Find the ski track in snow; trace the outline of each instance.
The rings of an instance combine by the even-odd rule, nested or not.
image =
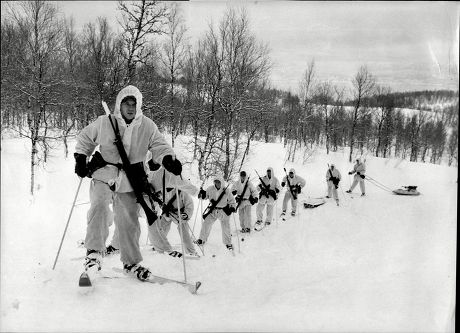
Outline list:
[[[245,169],[254,180],[256,169],[262,177],[268,166],[272,166],[280,183],[284,174],[283,167],[294,167],[297,173],[306,179],[307,185],[299,198],[298,215],[283,222],[280,218],[262,231],[245,235],[239,253],[237,239],[233,238],[235,258],[221,244],[220,222],[215,223],[205,248],[205,258],[187,261],[187,277],[190,282],[199,280],[203,283],[197,295],[192,295],[181,286],[144,284],[134,279],[98,279],[94,292],[84,295],[79,294],[78,277],[82,270],[83,260],[70,260],[84,254],[84,249],[77,247],[77,241],[84,238],[89,197],[89,179],[83,181],[75,208],[56,268],[51,270],[79,180],[74,174],[73,141],[68,159],[63,159],[63,150],[54,151],[45,169],[38,169],[36,183],[40,186],[33,198],[29,194],[29,147],[24,139],[4,139],[2,143],[1,176],[1,331],[273,331],[445,331],[453,328],[453,314],[455,303],[455,269],[457,197],[457,168],[367,156],[367,174],[393,189],[403,185],[418,185],[422,195],[417,197],[395,196],[366,182],[366,198],[359,197],[359,185],[352,196],[344,194],[352,179],[346,173],[352,169],[345,152],[327,154],[320,149],[304,164],[284,162],[285,153],[280,143],[255,143]],[[183,280],[182,259],[152,253],[146,243],[146,222],[141,218],[141,245],[145,263],[155,274]],[[328,162],[339,168],[343,178],[339,190],[340,208],[331,200],[316,209],[304,209],[300,204],[303,198],[324,196],[326,190],[325,177]],[[119,255],[104,258],[103,270],[121,266]],[[171,244],[180,244],[177,228],[172,227],[169,236]],[[184,175],[197,185],[196,172],[187,167]],[[275,212],[279,216],[284,193],[282,189]],[[199,218],[194,230],[197,237],[201,226]],[[194,197],[196,214],[200,212],[198,199]],[[236,228],[232,217],[230,221],[232,230]],[[251,217],[255,223],[255,205]],[[189,223],[193,226],[194,216]]]

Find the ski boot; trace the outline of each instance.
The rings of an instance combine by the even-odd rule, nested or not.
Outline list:
[[[119,253],[119,249],[116,248],[111,245],[110,245],[106,247],[105,255],[107,256]]]
[[[179,258],[182,257],[182,253],[181,253],[177,251],[173,251],[169,252],[169,254],[170,256]]]
[[[84,267],[86,272],[93,272],[100,271],[101,269],[101,260],[102,256],[101,253],[95,250],[87,250],[87,253],[85,259]]]
[[[124,272],[127,273],[131,274],[136,276],[139,280],[144,281],[148,280],[151,274],[151,272],[146,268],[138,264],[134,264],[128,265],[130,264],[124,264],[123,267]]]

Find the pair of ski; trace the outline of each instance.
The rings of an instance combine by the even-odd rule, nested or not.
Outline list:
[[[189,293],[196,294],[201,285],[200,281],[193,283],[189,283],[184,281],[172,279],[156,275],[151,274],[148,280],[143,281],[139,280],[139,282],[144,282],[158,284],[162,285],[168,283],[178,284],[188,289]],[[134,277],[128,273],[124,272],[124,269],[114,267],[113,271],[117,273],[121,273],[123,274],[111,275],[104,275],[98,272],[96,275],[95,279],[100,278],[112,279]],[[79,283],[79,288],[92,288],[95,281],[91,281],[91,279],[86,271],[80,274]]]

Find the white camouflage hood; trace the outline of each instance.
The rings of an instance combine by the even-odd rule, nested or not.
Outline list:
[[[223,177],[224,176],[219,175],[215,177],[214,178],[213,183],[215,180],[219,180],[221,184],[221,189],[225,188],[226,184],[225,185],[225,181]],[[213,186],[215,186],[214,183]]]
[[[115,106],[114,111],[114,115],[118,118],[122,118],[120,107],[121,107],[121,102],[125,97],[129,96],[133,96],[136,100],[136,112],[135,119],[139,118],[143,113],[142,112],[142,95],[140,91],[137,87],[130,85],[128,85],[119,92],[116,98]]]
[[[272,167],[268,167],[267,170],[268,171],[269,169],[271,172],[271,178],[268,179],[272,179],[274,178],[274,174],[273,169]],[[268,177],[268,173],[267,171],[266,175],[267,179]]]

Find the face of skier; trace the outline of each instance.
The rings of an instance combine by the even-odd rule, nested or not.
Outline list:
[[[270,180],[271,178],[271,170],[267,170],[267,176]]]
[[[293,172],[289,172],[289,176],[290,178],[294,178],[294,173]]]
[[[334,170],[334,165],[331,165],[330,169],[331,167],[331,170]]]
[[[218,191],[221,187],[221,182],[220,181],[216,179],[215,181],[214,179],[214,184],[217,190],[218,188]]]
[[[240,173],[240,181],[243,183],[246,179],[246,173],[247,172],[243,171],[241,172]]]
[[[132,121],[134,118],[136,114],[136,100],[133,98],[127,98],[122,101],[120,110],[123,117],[128,123]]]

